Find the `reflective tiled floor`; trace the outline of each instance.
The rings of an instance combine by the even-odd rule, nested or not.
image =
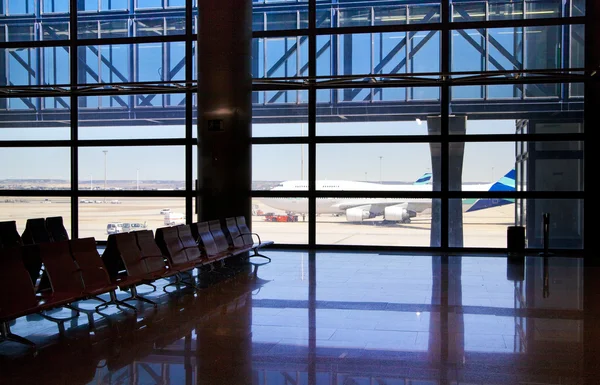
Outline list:
[[[167,295],[159,285],[148,297],[161,302],[157,309],[140,304],[138,314],[110,310],[107,316],[81,314],[76,320],[66,322],[62,334],[54,323],[38,317],[23,317],[12,326],[12,331],[40,343],[39,354],[34,358],[24,347],[11,343],[0,343],[0,384],[240,384],[273,385],[312,384],[343,385],[506,384],[600,384],[600,293],[596,269],[578,258],[533,256],[509,261],[503,256],[447,256],[365,253],[270,251],[273,262],[255,269],[245,265],[235,276],[223,279],[210,275],[211,285],[195,294],[184,289]],[[71,316],[70,311],[62,311],[54,316]]]

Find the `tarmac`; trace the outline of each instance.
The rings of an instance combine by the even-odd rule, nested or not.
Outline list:
[[[366,220],[361,223],[347,222],[345,216],[321,215],[317,216],[317,244],[329,245],[430,246],[431,228],[431,216],[425,213],[412,219],[411,223],[406,224],[394,223],[385,223],[379,218]],[[159,212],[164,208],[170,208],[172,212],[184,212],[184,198],[119,198],[119,203],[110,203],[115,198],[104,200],[100,197],[95,203],[79,203],[79,238],[93,237],[97,240],[107,240],[106,225],[111,222],[130,222],[145,223],[148,228],[153,230],[164,226],[164,216]],[[506,228],[514,224],[514,204],[469,213],[463,213],[463,231],[464,247],[506,247]],[[51,198],[29,197],[25,198],[3,197],[0,201],[0,220],[16,220],[19,232],[23,233],[27,218],[62,216],[66,228],[70,230],[70,198],[55,197]],[[308,223],[299,216],[299,222],[269,222],[262,216],[254,215],[252,219],[252,230],[265,240],[272,240],[277,244],[304,244],[308,242]],[[280,213],[255,200],[259,211]]]

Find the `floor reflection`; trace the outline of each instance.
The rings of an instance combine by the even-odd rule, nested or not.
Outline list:
[[[19,319],[12,329],[45,344],[35,359],[15,345],[0,344],[1,384],[251,384],[255,385],[314,384],[404,385],[413,384],[574,384],[595,383],[599,371],[598,348],[598,284],[593,280],[597,267],[585,267],[582,258],[545,257],[438,256],[365,253],[309,253],[297,251],[270,251],[273,262],[254,270],[249,266],[240,267],[235,277],[223,279],[196,294],[184,291],[168,295],[159,290],[155,294],[161,303],[157,311],[144,308],[136,317],[119,313],[97,320],[96,331],[89,333],[85,315],[70,325],[62,337],[55,334],[51,324],[39,319]]]

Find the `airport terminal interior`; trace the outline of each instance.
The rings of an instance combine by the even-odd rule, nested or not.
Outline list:
[[[583,0],[0,0],[0,384],[431,385],[600,384],[600,262],[585,244],[585,174],[585,127],[597,124],[600,99],[600,1]]]

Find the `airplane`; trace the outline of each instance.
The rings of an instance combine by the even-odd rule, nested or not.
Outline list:
[[[404,223],[411,223],[411,218],[431,207],[432,199],[416,198],[318,198],[316,202],[316,214],[329,214],[340,215],[345,214],[347,222],[361,222],[366,219],[371,219],[383,215],[383,220]],[[414,191],[418,192],[431,191],[432,181],[432,173],[426,173],[410,185],[397,185],[366,182],[335,180],[316,180],[316,189],[322,191]],[[308,198],[260,198],[263,203],[275,209],[283,210],[289,214],[306,214],[308,210]],[[463,191],[489,191],[494,192],[515,191],[515,170],[514,168],[494,183],[463,185]],[[463,200],[463,207],[467,213],[514,203],[513,199],[486,198],[474,200]],[[276,186],[270,191],[306,191],[308,187],[308,181],[283,181]]]

